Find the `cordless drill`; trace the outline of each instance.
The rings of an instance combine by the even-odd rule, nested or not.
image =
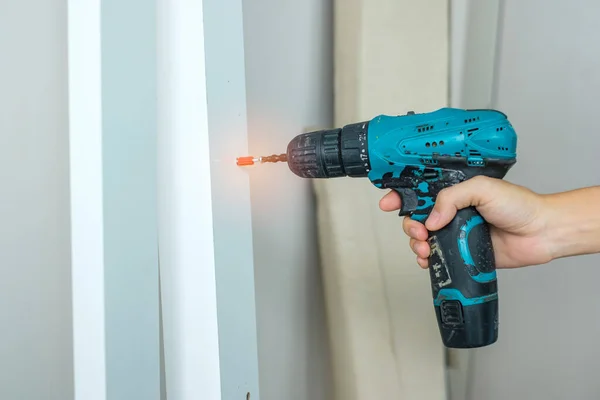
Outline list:
[[[502,179],[516,162],[517,136],[506,115],[496,110],[469,110],[443,108],[430,113],[416,114],[412,112],[398,116],[380,115],[368,121],[351,124],[342,128],[301,134],[292,139],[285,154],[257,158],[243,157],[238,159],[238,165],[249,165],[256,163],[287,161],[290,170],[301,178],[367,177],[377,188],[395,190],[401,197],[400,215],[424,222],[431,212],[441,190],[479,175]],[[494,253],[488,225],[473,206],[458,211],[453,220],[441,230],[429,232],[428,242],[430,246],[429,269],[434,307],[443,344],[451,348],[475,348],[493,344],[498,339],[498,290]]]

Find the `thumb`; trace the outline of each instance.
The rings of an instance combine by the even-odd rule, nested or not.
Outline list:
[[[455,216],[458,210],[471,206],[479,206],[487,201],[491,192],[487,189],[490,178],[480,177],[476,177],[444,189],[437,195],[436,203],[430,215],[424,224],[429,231],[435,231],[440,229],[447,225]]]

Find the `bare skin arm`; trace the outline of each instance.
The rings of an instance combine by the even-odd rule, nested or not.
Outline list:
[[[441,191],[433,211],[425,225],[406,217],[402,225],[410,240],[410,246],[417,256],[417,262],[423,268],[427,268],[427,260],[430,250],[427,242],[428,230],[438,230],[450,222],[458,210],[470,206],[475,206],[483,217],[491,226],[491,233],[498,268],[512,268],[549,263],[552,259],[600,252],[600,187],[591,187],[550,195],[540,195],[526,188],[501,180],[482,177],[478,177]],[[380,207],[383,211],[394,211],[400,209],[400,198],[394,191],[381,198]]]
[[[546,239],[550,245],[551,254],[553,259],[600,252],[600,186],[596,186],[550,195],[543,196],[546,205],[548,226]]]

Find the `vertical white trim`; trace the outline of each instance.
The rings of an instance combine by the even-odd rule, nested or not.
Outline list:
[[[70,162],[72,282],[75,399],[97,400],[106,399],[106,377],[104,301],[104,274],[102,138],[101,85],[101,57],[100,0],[71,0],[68,4],[68,31]]]
[[[221,393],[214,254],[209,141],[205,74],[204,33],[202,0],[177,1],[160,0],[158,4],[159,94],[159,138],[159,231],[165,360],[167,394],[168,400],[221,399]]]
[[[215,274],[217,282],[217,296],[222,395],[224,399],[244,398],[249,391],[253,400],[259,398],[258,387],[258,362],[254,274],[254,259],[250,196],[250,185],[248,171],[235,165],[235,156],[248,153],[247,132],[245,61],[242,0],[203,0],[204,17],[206,77],[208,120],[208,135],[210,140],[211,186],[213,202],[213,224],[215,255]]]
[[[124,398],[160,399],[159,319],[156,187],[156,17],[155,2],[151,0],[134,0],[123,3],[119,0],[70,0],[68,4],[70,154],[71,192],[73,322],[75,400]]]
[[[208,399],[244,399],[249,392],[252,400],[259,400],[252,238],[249,181],[247,172],[235,165],[235,157],[247,152],[246,102],[242,6],[241,0],[189,0],[178,2],[159,0],[159,72],[159,234],[167,396],[169,400]]]

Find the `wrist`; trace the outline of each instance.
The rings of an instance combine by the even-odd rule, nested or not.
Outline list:
[[[600,186],[547,195],[541,195],[542,205],[545,222],[545,237],[549,254],[552,260],[567,257],[600,252],[600,207]]]

